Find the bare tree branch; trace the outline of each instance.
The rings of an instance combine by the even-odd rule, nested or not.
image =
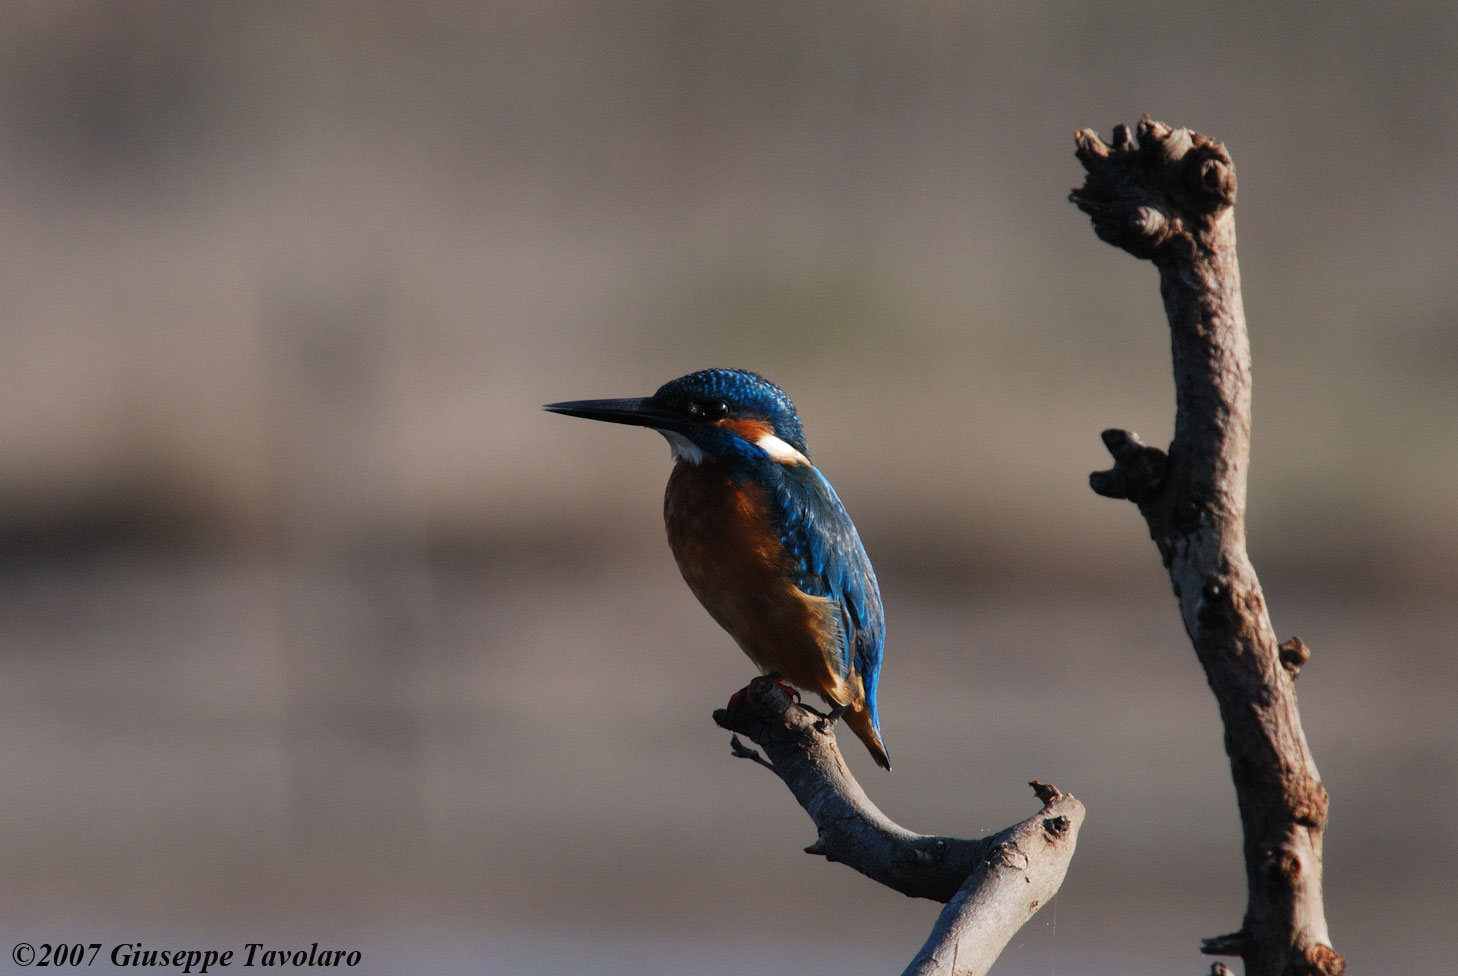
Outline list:
[[[1032,784],[1044,807],[1035,815],[988,838],[972,839],[917,834],[894,823],[871,802],[850,772],[838,748],[831,723],[810,713],[772,679],[758,678],[713,715],[717,724],[755,742],[763,756],[734,739],[734,754],[766,765],[782,779],[815,824],[818,838],[805,850],[848,865],[870,878],[907,895],[947,903],[927,941],[907,972],[925,976],[972,976],[986,972],[1011,937],[1058,890],[1072,856],[1085,810],[1076,798],[1039,783]]]
[[[1176,392],[1175,434],[1168,453],[1143,445],[1130,431],[1106,430],[1102,437],[1114,458],[1114,468],[1090,476],[1095,493],[1136,502],[1169,572],[1187,632],[1219,704],[1243,828],[1249,902],[1239,931],[1205,941],[1203,952],[1242,957],[1247,976],[1339,976],[1345,959],[1330,946],[1322,899],[1322,841],[1329,803],[1301,726],[1292,680],[1310,654],[1298,638],[1278,645],[1245,543],[1245,508],[1250,439],[1250,353],[1241,297],[1233,211],[1236,187],[1233,163],[1223,144],[1184,129],[1174,129],[1145,117],[1138,126],[1137,142],[1121,124],[1108,145],[1089,129],[1076,134],[1077,154],[1087,173],[1085,183],[1070,199],[1091,218],[1098,237],[1156,265],[1170,329]]]

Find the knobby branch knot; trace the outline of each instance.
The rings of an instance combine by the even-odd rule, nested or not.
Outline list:
[[[1095,493],[1105,497],[1125,499],[1141,504],[1151,501],[1162,490],[1168,471],[1168,456],[1162,449],[1144,445],[1137,434],[1127,430],[1108,429],[1100,436],[1115,461],[1113,469],[1095,472],[1089,475],[1090,486]]]
[[[1302,668],[1310,659],[1311,653],[1309,648],[1299,636],[1294,636],[1278,646],[1278,653],[1281,664],[1288,672],[1294,680],[1299,674]]]
[[[1086,170],[1084,185],[1071,191],[1070,200],[1092,218],[1094,230],[1101,239],[1138,257],[1162,263],[1188,257],[1200,248],[1213,219],[1236,203],[1236,178],[1232,160],[1222,143],[1184,128],[1173,128],[1145,117],[1137,125],[1137,140],[1123,123],[1115,127],[1111,143],[1104,143],[1093,129],[1076,132],[1076,155]]]
[[[1344,957],[1329,945],[1318,943],[1306,948],[1303,954],[1302,966],[1294,967],[1297,976],[1344,976],[1346,965]]]

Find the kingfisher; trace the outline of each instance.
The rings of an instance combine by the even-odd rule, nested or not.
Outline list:
[[[790,397],[775,384],[748,370],[712,368],[668,381],[650,397],[570,401],[545,405],[546,410],[570,416],[654,428],[668,440],[674,465],[665,493],[664,514],[669,544],[685,582],[715,621],[726,630],[761,671],[826,700],[832,721],[843,718],[880,766],[890,770],[889,757],[881,737],[876,698],[884,648],[884,615],[877,579],[857,531],[831,484],[811,462],[801,422]]]

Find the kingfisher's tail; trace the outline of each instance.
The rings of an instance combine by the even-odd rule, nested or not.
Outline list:
[[[858,708],[853,706],[845,711],[842,719],[845,723],[865,745],[877,764],[890,771],[891,767],[888,754],[872,716],[871,710],[864,703]]]

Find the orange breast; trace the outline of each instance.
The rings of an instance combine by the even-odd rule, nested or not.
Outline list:
[[[864,696],[858,679],[848,683],[834,671],[824,649],[838,643],[839,610],[833,600],[807,595],[789,580],[778,536],[768,518],[768,494],[751,482],[735,483],[722,466],[707,460],[698,466],[683,462],[676,464],[665,495],[665,519],[669,543],[686,583],[707,610],[764,673],[777,672],[796,687],[818,694],[835,704],[860,705]]]

